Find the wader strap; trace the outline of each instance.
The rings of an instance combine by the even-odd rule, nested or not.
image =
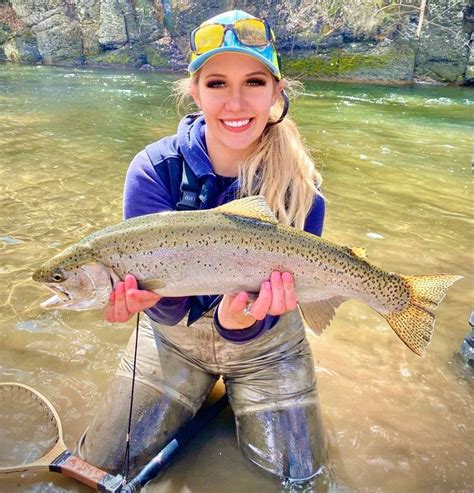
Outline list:
[[[215,180],[214,176],[209,176],[204,180],[200,182],[182,156],[175,156],[163,159],[158,142],[146,146],[146,151],[153,165],[158,173],[166,176],[169,181],[169,185],[172,193],[179,188],[180,194],[179,199],[176,204],[176,211],[184,211],[195,210],[214,207],[217,204],[211,203],[216,199]],[[187,323],[188,327],[217,305],[222,297],[220,296],[193,296],[191,300]]]
[[[200,203],[201,185],[187,163],[183,159],[182,164],[182,175],[180,189],[181,194],[179,202],[176,205],[176,210],[180,211],[187,210],[194,210],[199,209]]]

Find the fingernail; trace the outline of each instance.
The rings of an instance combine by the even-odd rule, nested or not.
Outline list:
[[[292,283],[293,281],[293,277],[290,273],[286,272],[282,274],[282,280],[286,283]]]
[[[271,283],[269,281],[265,281],[263,284],[263,288],[266,289],[270,289],[271,287]]]

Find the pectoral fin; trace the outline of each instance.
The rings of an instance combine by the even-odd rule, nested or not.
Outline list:
[[[300,303],[300,308],[305,322],[314,332],[320,335],[322,332],[330,323],[335,314],[335,311],[340,304],[348,299],[344,297],[336,296],[328,299],[307,303]]]
[[[138,288],[150,291],[155,291],[160,289],[166,286],[166,283],[159,279],[150,279],[148,280],[139,280],[138,283]]]

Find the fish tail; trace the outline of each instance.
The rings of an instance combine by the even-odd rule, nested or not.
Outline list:
[[[443,274],[423,276],[400,276],[407,286],[409,291],[409,301],[407,306],[401,311],[388,313],[383,315],[392,328],[402,341],[414,352],[420,356],[424,356],[426,352],[426,348],[431,340],[434,328],[435,318],[433,312],[439,305],[445,296],[448,289],[453,283],[462,278],[462,276],[458,276]]]

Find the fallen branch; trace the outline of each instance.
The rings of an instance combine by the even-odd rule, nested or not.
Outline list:
[[[415,36],[419,40],[420,38],[422,27],[424,20],[425,13],[427,2],[427,0],[421,0],[420,10],[420,14],[419,18],[418,25]]]

